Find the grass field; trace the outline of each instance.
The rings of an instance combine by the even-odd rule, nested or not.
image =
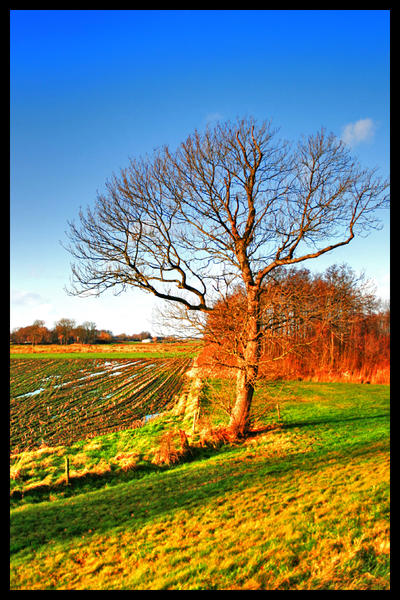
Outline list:
[[[136,590],[167,589],[264,589],[389,590],[389,386],[375,385],[291,382],[260,386],[254,399],[253,420],[259,431],[239,444],[194,449],[190,460],[167,467],[154,464],[153,457],[163,433],[184,428],[192,442],[192,419],[167,412],[138,429],[116,432],[62,446],[21,453],[11,458],[11,589],[131,589]],[[226,382],[208,382],[203,391],[201,424],[225,423],[220,393],[226,391]],[[71,484],[66,488],[63,478],[64,459],[67,452],[71,461]],[[269,430],[265,427],[273,422],[280,426]],[[281,419],[278,423],[276,408],[278,402]]]
[[[164,358],[188,357],[193,358],[198,353],[199,347],[199,342],[187,342],[157,343],[135,343],[91,345],[77,344],[72,344],[64,346],[59,344],[51,345],[10,345],[10,359],[41,359],[46,358],[50,359],[81,358],[99,359],[126,358]]]

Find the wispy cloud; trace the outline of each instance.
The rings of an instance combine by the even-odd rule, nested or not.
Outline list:
[[[11,304],[15,306],[35,306],[40,305],[46,302],[40,295],[36,293],[23,291],[19,290],[12,290],[11,295]]]
[[[213,112],[215,113],[209,113],[205,116],[204,120],[206,124],[211,124],[222,119],[223,117],[223,115],[222,114],[218,112]]]
[[[347,124],[343,129],[342,135],[342,139],[347,145],[354,146],[363,142],[371,141],[374,135],[376,127],[372,119],[368,118],[364,118],[352,123]]]
[[[32,324],[35,320],[40,319],[52,324],[51,320],[54,315],[53,305],[45,298],[38,293],[21,290],[11,290],[10,306],[10,325],[11,329]]]

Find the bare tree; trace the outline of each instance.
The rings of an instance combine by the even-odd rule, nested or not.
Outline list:
[[[64,344],[68,344],[70,338],[75,327],[75,321],[67,318],[63,318],[55,323],[54,330],[60,342]]]
[[[35,320],[32,325],[15,329],[12,333],[11,340],[16,343],[24,343],[29,342],[33,345],[40,343],[45,343],[50,341],[51,334],[49,330],[45,326],[45,322],[42,320]]]
[[[72,294],[99,294],[112,287],[118,294],[128,286],[135,286],[165,300],[180,304],[185,310],[208,313],[213,310],[217,297],[241,282],[245,291],[246,337],[243,358],[238,369],[236,399],[231,413],[230,428],[236,436],[245,432],[259,365],[262,324],[260,305],[264,284],[276,269],[314,258],[350,243],[357,234],[364,234],[377,225],[376,210],[386,205],[388,183],[377,176],[374,170],[362,169],[351,156],[344,143],[323,130],[292,145],[280,140],[269,122],[258,123],[252,118],[218,124],[202,133],[195,132],[173,152],[166,146],[149,158],[130,160],[129,166],[106,182],[106,192],[98,195],[94,208],[79,212],[79,224],[69,223],[69,250],[77,261],[72,267]]]
[[[84,343],[93,344],[95,341],[97,328],[95,322],[86,321],[81,325],[83,332],[83,339]]]

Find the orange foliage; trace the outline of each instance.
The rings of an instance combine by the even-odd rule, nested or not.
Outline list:
[[[261,332],[261,350],[259,368],[259,377],[271,379],[302,379],[320,381],[336,381],[389,384],[390,378],[390,314],[388,309],[377,311],[377,302],[373,295],[367,292],[350,270],[344,267],[331,267],[325,274],[311,277],[308,270],[290,271],[272,282],[265,288],[260,312]],[[208,320],[205,338],[206,344],[198,359],[198,365],[207,375],[234,376],[246,342],[246,307],[244,294],[238,289],[233,295],[217,303]]]

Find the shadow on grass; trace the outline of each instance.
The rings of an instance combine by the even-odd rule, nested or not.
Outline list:
[[[241,442],[213,447],[191,447],[189,452],[176,465],[159,465],[149,462],[139,464],[130,470],[114,469],[103,473],[87,472],[83,474],[70,475],[68,487],[63,480],[56,483],[39,485],[25,490],[15,489],[10,492],[10,503],[12,509],[21,505],[21,500],[31,504],[36,504],[50,500],[54,495],[57,499],[68,498],[130,482],[136,481],[148,476],[160,474],[176,469],[184,463],[190,463],[196,461],[200,462],[232,450],[236,446],[241,446]],[[282,422],[270,424],[253,429],[248,432],[246,439],[253,438],[271,431],[284,430],[330,424],[335,425],[342,423],[361,421],[370,421],[387,417],[390,413],[381,413],[376,415],[355,417],[339,417],[335,415],[321,419],[313,419],[286,423]]]
[[[73,497],[79,494],[93,491],[140,479],[153,474],[160,474],[178,467],[183,463],[189,463],[198,460],[207,459],[228,449],[228,445],[224,447],[191,447],[189,452],[176,465],[160,465],[150,462],[139,464],[125,471],[121,469],[113,469],[102,473],[90,472],[70,474],[68,486],[64,480],[48,484],[39,484],[27,489],[14,489],[10,491],[10,503],[12,509],[21,505],[21,500],[26,500],[30,505],[50,500],[52,496],[57,495],[57,499]]]
[[[10,491],[11,509],[21,505],[20,500],[24,499],[33,504],[50,500],[52,496],[57,495],[57,499],[66,498],[116,485],[144,477],[153,473],[162,473],[169,468],[165,466],[158,466],[150,462],[125,471],[121,469],[108,471],[104,473],[87,472],[80,474],[69,475],[69,485],[66,485],[65,480],[48,484],[40,484],[24,490],[16,489]]]
[[[382,418],[387,418],[391,414],[388,412],[378,414],[369,416],[349,417],[338,417],[338,415],[332,415],[332,416],[316,420],[314,419],[300,421],[296,421],[288,423],[284,423],[282,426],[283,429],[291,429],[300,427],[320,425],[330,424],[347,423],[345,422],[359,421],[374,420]]]
[[[91,493],[79,493],[61,501],[27,505],[24,509],[15,511],[11,517],[10,552],[15,553],[28,548],[35,549],[52,540],[67,543],[75,537],[106,533],[112,530],[134,530],[142,527],[153,520],[162,518],[168,520],[175,512],[183,509],[191,511],[206,510],[214,499],[256,484],[268,477],[290,477],[293,471],[301,469],[303,473],[323,469],[327,461],[342,463],[350,458],[335,452],[298,453],[283,457],[264,458],[245,460],[241,456],[236,460],[234,455],[223,461],[221,449],[208,449],[202,456],[206,459],[221,453],[221,460],[200,460],[196,463],[167,468],[158,467],[147,477],[139,477],[132,472],[131,479],[110,487],[106,487],[96,490],[91,489]],[[352,447],[352,457],[371,455],[384,449],[384,445],[371,447],[367,443]]]
[[[103,473],[87,472],[83,474],[71,475],[68,486],[62,481],[51,484],[38,485],[26,490],[15,489],[10,492],[11,508],[19,506],[22,499],[26,500],[30,503],[38,503],[50,500],[52,495],[67,498],[80,494],[102,489],[120,484],[138,480],[150,475],[164,473],[178,467],[183,463],[188,463],[205,460],[230,450],[235,446],[240,446],[242,442],[214,447],[191,447],[189,452],[176,465],[159,465],[149,462],[137,465],[133,468],[126,471],[120,469],[112,470]],[[390,413],[381,413],[376,415],[356,417],[337,417],[337,415],[317,420],[313,419],[286,423],[282,422],[270,424],[252,429],[246,434],[246,439],[253,438],[271,431],[282,430],[290,430],[296,428],[360,421],[373,420],[388,417]]]

